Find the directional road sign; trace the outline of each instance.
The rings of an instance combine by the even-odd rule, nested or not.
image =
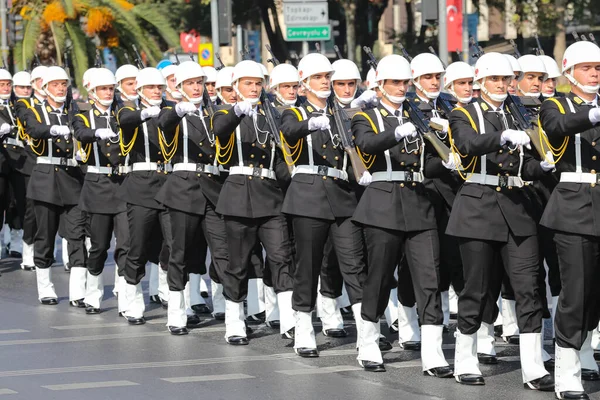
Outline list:
[[[322,26],[306,26],[302,27],[292,26],[288,26],[286,30],[286,41],[325,41],[330,40],[331,36],[331,27],[328,25],[324,25]]]
[[[303,26],[322,25],[327,24],[329,20],[328,11],[328,5],[326,1],[320,1],[322,2],[299,3],[284,3],[283,13],[284,11],[284,21],[287,26]]]

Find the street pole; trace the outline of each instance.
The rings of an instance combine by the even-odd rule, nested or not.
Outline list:
[[[244,44],[243,29],[241,25],[237,25],[236,30],[236,38],[237,48],[235,54],[236,63],[241,61],[241,56],[240,52],[244,50],[243,47]]]
[[[2,59],[5,65],[7,65],[8,52],[7,33],[8,24],[7,11],[7,0],[0,0],[0,22],[2,27],[0,37],[0,48],[2,55]]]
[[[211,0],[211,30],[213,49],[213,65],[217,65],[216,55],[219,51],[219,29],[218,24],[219,18],[218,5],[217,0]]]
[[[309,45],[308,41],[303,41],[302,46],[302,57],[306,56],[309,52]]]
[[[446,0],[438,0],[438,46],[439,56],[443,63],[446,64],[448,63],[447,30],[447,5]]]
[[[462,14],[463,18],[462,23],[462,45],[463,49],[462,56],[464,62],[469,62],[469,45],[468,19],[467,4],[467,0],[463,0],[462,9]]]

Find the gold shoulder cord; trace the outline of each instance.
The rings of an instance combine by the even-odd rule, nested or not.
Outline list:
[[[538,129],[541,146],[544,151],[544,143],[553,156],[555,161],[551,164],[556,164],[562,157],[566,151],[569,140],[568,136],[564,138],[563,143],[557,148],[553,147],[550,142],[541,125],[541,121],[538,115]],[[549,98],[548,101],[555,102],[561,114],[565,114],[564,108],[556,98]]]
[[[457,170],[461,178],[466,181],[473,175],[475,170],[477,158],[474,155],[468,165],[458,169]],[[457,155],[463,159],[469,156],[467,155],[462,155],[458,149],[452,137],[451,129],[449,127],[448,132],[449,139],[451,146],[451,152]],[[478,133],[477,127],[473,119],[466,109],[462,107],[458,107],[454,110],[459,110],[465,114],[469,120],[472,128]],[[467,173],[463,175],[463,171],[467,171]]]
[[[92,147],[92,143],[88,143],[83,147],[83,151],[85,155],[85,158],[82,157],[82,162],[86,164],[89,159]],[[90,124],[87,118],[82,114],[77,114],[76,117],[81,117],[84,122],[87,128],[90,128]],[[76,143],[77,141],[78,152],[81,152],[82,148],[82,146],[81,141],[77,140]]]
[[[176,152],[178,145],[179,130],[179,126],[178,126],[175,133],[174,137],[171,143],[168,143],[165,137],[163,132],[157,127],[158,133],[159,143],[163,156],[164,160],[168,163],[173,157]]]
[[[45,152],[46,148],[46,140],[42,139],[38,139],[30,138],[30,147],[34,153],[38,156],[42,156]],[[24,101],[28,108],[28,109],[32,110],[38,122],[42,124],[41,118],[39,114],[35,108],[28,102],[24,98],[18,101]]]
[[[361,160],[367,169],[368,171],[372,167],[376,159],[376,155],[372,155],[365,153],[360,150],[358,146],[355,146],[358,154]],[[353,118],[359,115],[367,119],[370,124],[373,131],[377,134],[379,133],[376,126],[370,117],[366,113],[361,111],[356,113]]]
[[[303,146],[304,138],[302,138],[293,146],[288,143],[285,139],[281,131],[279,133],[281,141],[282,146],[281,147],[283,152],[286,157],[284,157],[287,165],[291,166],[295,165],[299,158],[301,154]],[[290,108],[296,115],[299,121],[303,120],[301,115],[299,111],[295,108]],[[288,162],[288,158],[292,160]],[[289,153],[286,148],[289,148]]]
[[[133,136],[130,142],[126,144],[123,141],[123,135],[122,130],[123,129],[119,128],[119,138],[120,138],[119,142],[121,150],[122,155],[125,156],[131,151],[135,143],[138,134],[139,128],[140,127],[136,127],[134,131]],[[124,107],[119,111],[119,115],[122,110],[126,108],[135,111],[132,107]]]
[[[224,165],[228,163],[232,157],[235,137],[234,132],[230,133],[230,138],[227,144],[224,146],[221,145],[218,136],[216,138],[216,154],[217,160],[220,164]],[[215,113],[221,112],[225,114],[229,114],[227,110],[217,110]],[[210,126],[212,132],[213,128],[213,123],[214,115],[212,116]],[[227,160],[223,160],[226,156]]]

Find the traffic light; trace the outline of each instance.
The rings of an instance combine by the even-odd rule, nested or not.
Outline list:
[[[9,14],[8,25],[8,38],[10,46],[14,46],[16,42],[23,41],[23,29],[24,29],[22,16],[18,14]]]
[[[231,0],[218,0],[218,11],[219,41],[220,46],[227,46],[231,45],[232,37],[232,19]]]
[[[426,21],[431,23],[437,21],[439,16],[438,11],[438,0],[421,0],[420,7],[417,7],[417,11],[420,11],[422,15],[422,21]]]
[[[339,29],[340,25],[340,21],[338,20],[330,20],[330,24],[333,38],[334,37],[336,37],[340,36],[340,32]]]

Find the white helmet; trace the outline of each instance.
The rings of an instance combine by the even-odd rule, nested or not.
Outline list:
[[[109,69],[105,68],[94,68],[93,74],[90,78],[88,88],[91,97],[96,101],[102,105],[107,107],[111,105],[114,99],[106,100],[102,100],[98,98],[95,92],[95,88],[102,86],[110,86],[108,85],[116,86],[117,83],[114,74]]]
[[[2,68],[1,70],[0,68],[0,81],[7,80],[11,81],[12,83],[12,76],[8,70]],[[10,90],[9,93],[8,93],[4,95],[0,95],[0,99],[4,100],[8,100],[11,96]]]
[[[333,67],[327,57],[319,53],[310,53],[303,57],[298,64],[298,69],[299,77],[306,90],[311,92],[320,98],[324,99],[329,97],[331,93],[331,90],[319,91],[315,91],[311,89],[309,84],[310,80],[310,77],[318,73],[329,73],[333,72]]]
[[[444,67],[440,59],[435,55],[431,53],[421,53],[413,58],[410,64],[413,82],[416,88],[423,92],[428,98],[433,100],[439,97],[440,91],[434,92],[429,92],[423,89],[423,88],[419,81],[420,76],[428,74],[440,74],[444,73]]]
[[[247,78],[256,78],[261,79],[264,83],[264,75],[261,66],[257,62],[250,60],[243,60],[236,65],[233,70],[232,75],[232,85],[239,99],[246,100],[255,105],[259,103],[259,98],[247,98],[240,93],[238,89],[238,83],[239,79],[246,77]]]
[[[13,85],[18,86],[24,86],[31,87],[31,78],[30,74],[26,71],[21,71],[14,74],[13,79]]]
[[[141,97],[152,106],[157,106],[161,104],[162,100],[159,99],[155,100],[149,99],[142,94],[142,87],[150,85],[157,85],[166,86],[166,81],[162,74],[158,69],[152,67],[148,67],[139,71],[136,78],[136,89],[139,96]]]
[[[536,56],[541,59],[545,66],[547,74],[548,74],[547,79],[552,79],[557,78],[561,76],[561,73],[559,69],[557,64],[554,59],[546,55],[538,55],[540,56]]]
[[[475,67],[475,80],[480,81],[481,91],[490,97],[491,100],[501,102],[505,100],[508,95],[508,92],[502,95],[494,94],[490,94],[485,87],[485,82],[486,78],[492,76],[513,77],[515,73],[508,58],[503,54],[492,52],[482,55],[477,61]]]
[[[387,99],[396,104],[400,104],[405,100],[405,96],[402,97],[389,95],[383,88],[383,82],[388,79],[397,80],[408,80],[412,79],[411,67],[409,63],[406,59],[399,55],[392,54],[384,57],[379,62],[377,66],[376,75],[375,79],[380,90]]]
[[[517,75],[517,79],[521,79],[523,74],[523,71],[518,61],[514,56],[507,54],[503,54],[503,55],[509,62],[513,71],[513,75]]]
[[[175,74],[178,67],[178,66],[174,64],[170,64],[160,70],[162,74],[166,81],[170,76],[171,76]],[[172,98],[178,100],[182,99],[182,94],[177,90],[171,89],[167,83],[166,88],[166,92],[170,94]]]
[[[66,96],[57,97],[51,94],[47,89],[49,82],[61,80],[66,80],[69,84],[69,78],[65,70],[61,67],[55,66],[48,67],[48,68],[43,77],[42,88],[46,94],[48,96],[56,102],[59,103],[64,103],[66,100]]]
[[[88,69],[84,72],[82,79],[82,83],[84,87],[87,90],[89,90],[89,85],[91,76],[92,76],[97,69],[98,68],[93,67]]]
[[[473,90],[481,90],[481,87],[478,81],[476,80],[474,80],[473,85]],[[475,67],[473,66],[471,66],[473,72],[473,76],[475,76]]]
[[[30,82],[32,83],[33,88],[43,92],[41,87],[36,87],[34,83],[37,79],[43,78],[48,68],[48,67],[41,65],[39,65],[32,70],[31,74],[31,78]]]
[[[289,105],[293,105],[296,103],[296,99],[292,100],[288,100],[284,99],[277,88],[280,84],[285,83],[299,83],[299,78],[298,71],[293,65],[287,64],[279,64],[272,69],[271,74],[269,80],[269,89],[275,89],[275,94],[277,98],[282,104]]]
[[[344,59],[339,59],[332,64],[334,71],[330,81],[345,80],[355,80],[356,84],[354,94],[350,97],[346,98],[342,98],[335,94],[336,97],[341,104],[347,105],[351,103],[354,98],[360,82],[361,78],[358,68],[354,62],[350,60]]]
[[[470,65],[465,62],[460,61],[449,64],[447,68],[443,80],[443,87],[450,93],[459,101],[464,104],[471,102],[472,97],[464,98],[458,97],[454,89],[454,81],[461,79],[474,79],[475,77],[473,69]]]
[[[518,61],[524,73],[521,76],[521,81],[526,73],[531,72],[542,73],[542,81],[546,80],[548,75],[543,61],[535,55],[530,54],[522,56],[518,60]],[[525,96],[538,97],[540,93],[535,93],[525,92],[517,85],[518,90]]]
[[[377,83],[375,79],[376,73],[375,69],[372,68],[368,71],[365,82],[367,86],[367,89],[371,90],[377,88]]]
[[[267,70],[266,66],[260,63],[257,63],[260,65],[263,75],[265,78],[266,79],[269,75],[268,68]]]
[[[184,97],[190,102],[194,104],[200,104],[204,98],[201,96],[196,98],[192,98],[187,95],[181,88],[183,82],[189,79],[196,78],[205,78],[206,75],[201,66],[197,63],[193,61],[186,61],[177,66],[175,73],[176,81],[176,85],[179,90],[179,93]]]
[[[136,78],[138,73],[139,73],[139,69],[135,66],[130,64],[125,64],[118,68],[115,73],[115,77],[118,83],[120,83],[123,79],[132,78]]]
[[[232,85],[232,77],[234,69],[234,67],[224,67],[218,71],[217,74],[217,78],[215,84],[216,89],[219,89],[223,87],[231,87]]]
[[[208,66],[207,67],[203,67],[203,71],[205,72],[206,76],[206,82],[216,82],[217,78],[217,74],[218,72],[214,67]]]
[[[563,56],[562,71],[565,77],[574,85],[580,88],[586,93],[592,94],[597,93],[600,88],[600,85],[592,86],[580,84],[573,76],[574,67],[578,64],[583,63],[600,63],[600,48],[592,42],[584,41],[580,41],[572,44],[567,48]]]

